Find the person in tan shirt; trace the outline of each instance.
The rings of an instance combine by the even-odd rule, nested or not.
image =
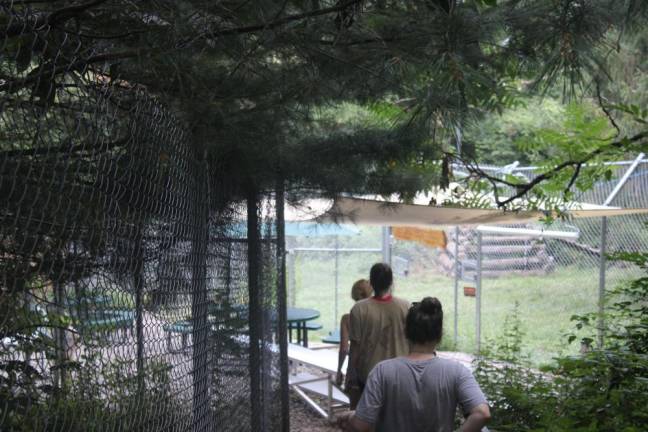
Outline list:
[[[352,308],[350,314],[350,364],[357,373],[355,384],[362,390],[369,374],[375,365],[381,361],[405,355],[409,352],[409,345],[405,337],[405,321],[410,305],[409,301],[392,296],[393,276],[391,268],[387,263],[377,263],[370,269],[370,283],[374,293],[373,297],[359,301]]]

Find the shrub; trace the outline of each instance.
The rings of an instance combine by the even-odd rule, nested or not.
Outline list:
[[[608,302],[603,317],[593,314],[571,317],[576,323],[577,332],[567,336],[570,343],[580,339],[584,347],[591,347],[599,327],[604,323],[605,343],[600,347],[587,349],[582,355],[556,358],[556,365],[542,372],[531,370],[526,365],[520,349],[522,337],[516,312],[507,321],[505,334],[489,354],[477,362],[476,376],[490,401],[493,414],[493,429],[500,430],[565,432],[570,431],[636,432],[644,430],[648,420],[648,277],[642,277],[608,292]],[[644,270],[648,270],[648,253],[621,253],[612,258],[636,264]]]

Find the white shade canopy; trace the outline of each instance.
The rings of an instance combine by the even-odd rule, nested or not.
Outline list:
[[[322,199],[311,200],[298,208],[287,207],[286,214],[286,220],[316,220],[322,223],[351,223],[369,225],[394,226],[418,226],[422,227],[456,225],[477,225],[516,224],[539,220],[547,215],[542,211],[521,211],[515,212],[496,209],[485,209],[450,207],[442,207],[414,204],[406,204],[369,199],[342,197],[334,201]],[[648,214],[648,209],[644,208],[630,209],[574,203],[571,210],[566,211],[568,217],[577,218],[607,217],[637,214]]]

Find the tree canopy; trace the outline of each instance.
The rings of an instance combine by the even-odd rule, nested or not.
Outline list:
[[[155,0],[140,2],[114,0],[3,1],[0,22],[6,55],[1,65],[0,91],[24,100],[37,101],[44,110],[61,109],[63,92],[78,97],[71,88],[79,83],[145,90],[173,109],[188,131],[197,156],[208,159],[213,184],[224,202],[242,195],[247,188],[273,189],[277,176],[287,181],[289,193],[332,194],[344,192],[399,193],[404,199],[421,190],[447,185],[452,174],[448,167],[452,161],[466,162],[478,187],[513,188],[514,196],[534,192],[540,184],[556,182],[568,193],[587,162],[611,158],[646,145],[646,113],[631,85],[617,84],[623,68],[613,67],[624,46],[640,47],[648,8],[645,2],[633,0],[406,0],[301,0],[261,1]],[[487,115],[515,107],[530,94],[540,96],[555,92],[571,100],[591,97],[609,125],[586,140],[571,138],[592,128],[585,115],[561,136],[536,136],[527,142],[528,151],[551,147],[539,181],[532,184],[519,179],[492,178],[474,166],[487,146],[477,143],[483,136],[473,133],[462,147],[461,132]],[[613,135],[615,113],[622,112],[628,126]],[[351,106],[361,112],[340,123],[341,112]],[[500,200],[499,205],[511,206],[516,200]]]

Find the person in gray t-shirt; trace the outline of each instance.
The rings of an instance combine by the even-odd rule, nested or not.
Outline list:
[[[415,303],[408,312],[406,323],[406,336],[410,343],[410,355],[380,362],[370,373],[363,393],[356,411],[340,417],[337,422],[347,431],[366,431],[451,432],[454,428],[454,421],[457,405],[461,407],[467,417],[460,430],[466,432],[480,431],[490,419],[490,412],[485,397],[471,372],[458,362],[437,358],[435,348],[441,340],[443,313],[439,299],[427,297],[420,303]]]

